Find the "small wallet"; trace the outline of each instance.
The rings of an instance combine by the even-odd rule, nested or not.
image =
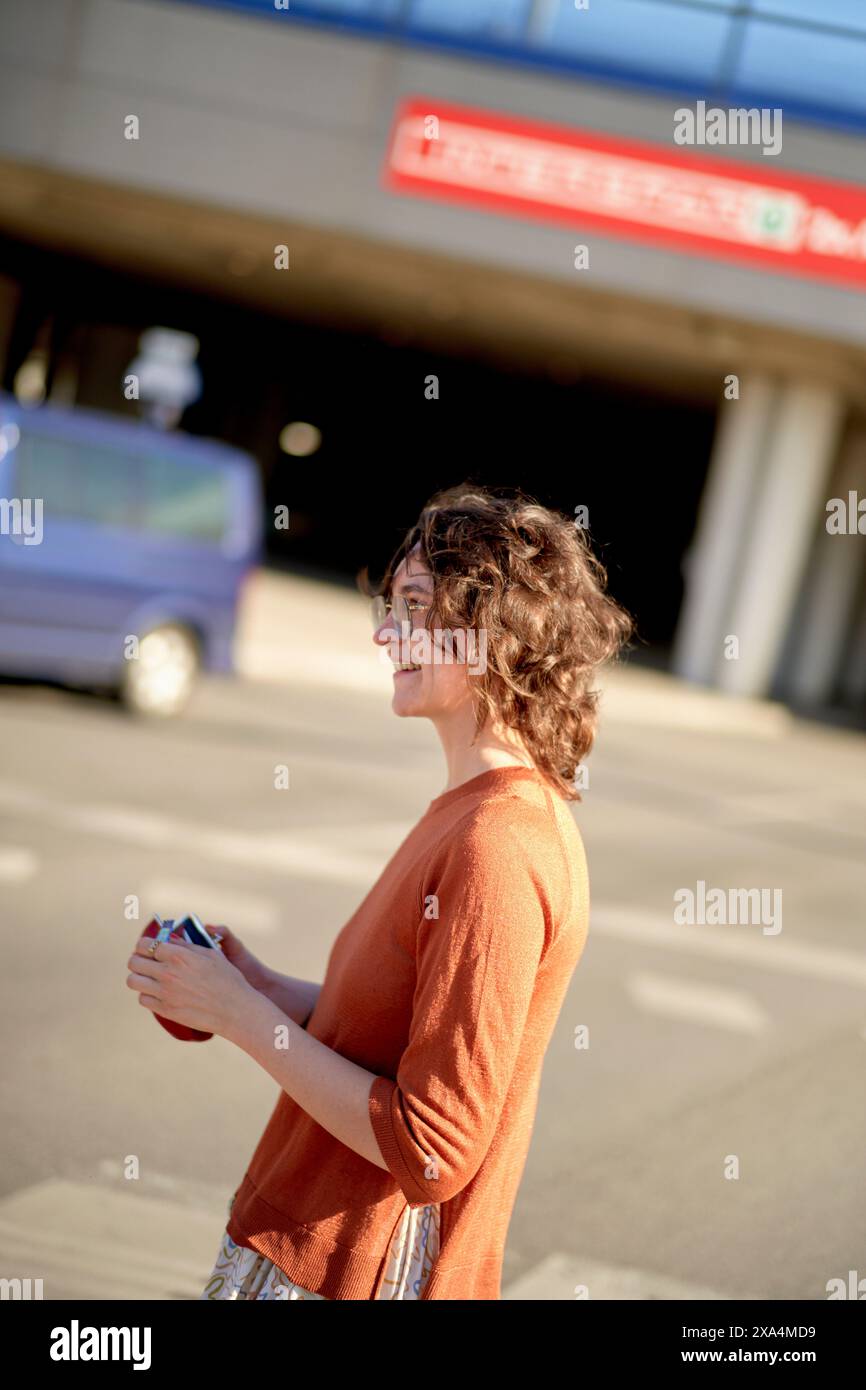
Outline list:
[[[193,913],[177,922],[164,921],[156,915],[140,935],[163,941],[172,939],[185,940],[193,944],[205,946],[222,951],[221,936],[213,927],[205,927]],[[205,1041],[211,1039],[214,1034],[192,1028],[154,1014],[157,1021],[175,1038],[182,1041]]]

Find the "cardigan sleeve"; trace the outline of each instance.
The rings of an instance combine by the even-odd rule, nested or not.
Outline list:
[[[506,815],[496,810],[458,825],[447,848],[428,870],[424,884],[425,910],[416,936],[416,983],[408,1040],[394,1078],[378,1075],[370,1087],[368,1112],[383,1158],[411,1206],[446,1201],[462,1190],[477,1172],[489,1148],[521,1053],[521,1045],[539,966],[553,929],[548,887],[531,846],[534,837],[521,836],[512,808]]]

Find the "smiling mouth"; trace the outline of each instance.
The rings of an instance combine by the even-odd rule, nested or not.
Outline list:
[[[400,663],[395,666],[394,675],[410,672],[416,672],[422,670],[421,666],[409,663]]]

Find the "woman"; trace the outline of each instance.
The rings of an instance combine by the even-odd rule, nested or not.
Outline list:
[[[243,1049],[277,1081],[282,1092],[230,1207],[230,1218],[204,1298],[499,1299],[503,1251],[534,1121],[543,1058],[587,934],[589,893],[582,842],[568,803],[579,799],[574,774],[595,740],[597,694],[590,686],[599,665],[619,651],[632,631],[629,617],[606,595],[604,571],[571,521],[519,495],[506,498],[466,484],[435,495],[389,565],[374,602],[374,639],[394,661],[393,713],[431,719],[442,743],[448,778],[334,943],[322,987],[270,972],[228,931],[223,954],[185,944],[138,942],[128,979],[143,1006],[176,1021],[220,1035]]]

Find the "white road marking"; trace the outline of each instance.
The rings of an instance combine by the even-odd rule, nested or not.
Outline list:
[[[715,986],[702,982],[647,972],[630,973],[626,981],[626,989],[638,1006],[653,1014],[754,1035],[766,1031],[769,1025],[769,1018],[753,999],[745,993]]]
[[[28,849],[14,846],[0,845],[0,882],[5,883],[27,882],[36,875],[38,867],[38,860],[36,855]]]
[[[0,1201],[0,1267],[6,1277],[44,1279],[44,1297],[143,1298],[199,1297],[212,1268],[225,1224],[225,1210],[198,1210],[131,1190],[139,1185],[130,1183],[126,1192],[99,1185],[61,1180],[49,1180],[14,1193]]]
[[[263,896],[226,889],[210,880],[153,878],[146,880],[139,895],[149,916],[153,909],[165,920],[176,919],[192,911],[203,921],[216,925],[229,922],[237,932],[265,936],[274,934],[278,928],[280,915],[277,903]]]
[[[0,807],[70,830],[100,835],[149,849],[192,854],[226,865],[242,865],[293,878],[371,886],[384,866],[381,854],[359,854],[320,839],[330,832],[317,830],[318,839],[308,834],[256,833],[225,829],[214,825],[204,825],[129,806],[63,803],[8,784],[0,784]]]
[[[526,1273],[511,1281],[502,1291],[503,1301],[579,1301],[578,1290],[587,1289],[582,1298],[590,1300],[695,1300],[724,1301],[734,1298],[750,1299],[756,1296],[737,1290],[736,1294],[725,1293],[699,1284],[686,1282],[667,1277],[657,1272],[607,1264],[595,1258],[554,1252]]]
[[[855,987],[866,988],[866,955],[837,948],[819,946],[784,940],[784,932],[774,936],[764,936],[759,925],[731,925],[722,927],[707,925],[677,925],[669,918],[647,912],[628,904],[606,904],[591,911],[589,941],[595,934],[620,938],[637,944],[671,949],[746,965],[753,969],[831,981]]]
[[[53,1179],[11,1194],[0,1202],[0,1265],[6,1278],[43,1278],[45,1298],[143,1299],[198,1298],[210,1274],[225,1226],[228,1194],[206,1208],[137,1191],[139,1184],[80,1183]],[[670,1278],[658,1272],[611,1265],[594,1258],[556,1252],[503,1288],[503,1300],[575,1301],[577,1288],[586,1286],[590,1300],[721,1300],[754,1297],[737,1289],[736,1295]],[[174,1193],[172,1180],[157,1184],[152,1176],[149,1184]],[[103,1177],[108,1175],[106,1160],[100,1166]]]

